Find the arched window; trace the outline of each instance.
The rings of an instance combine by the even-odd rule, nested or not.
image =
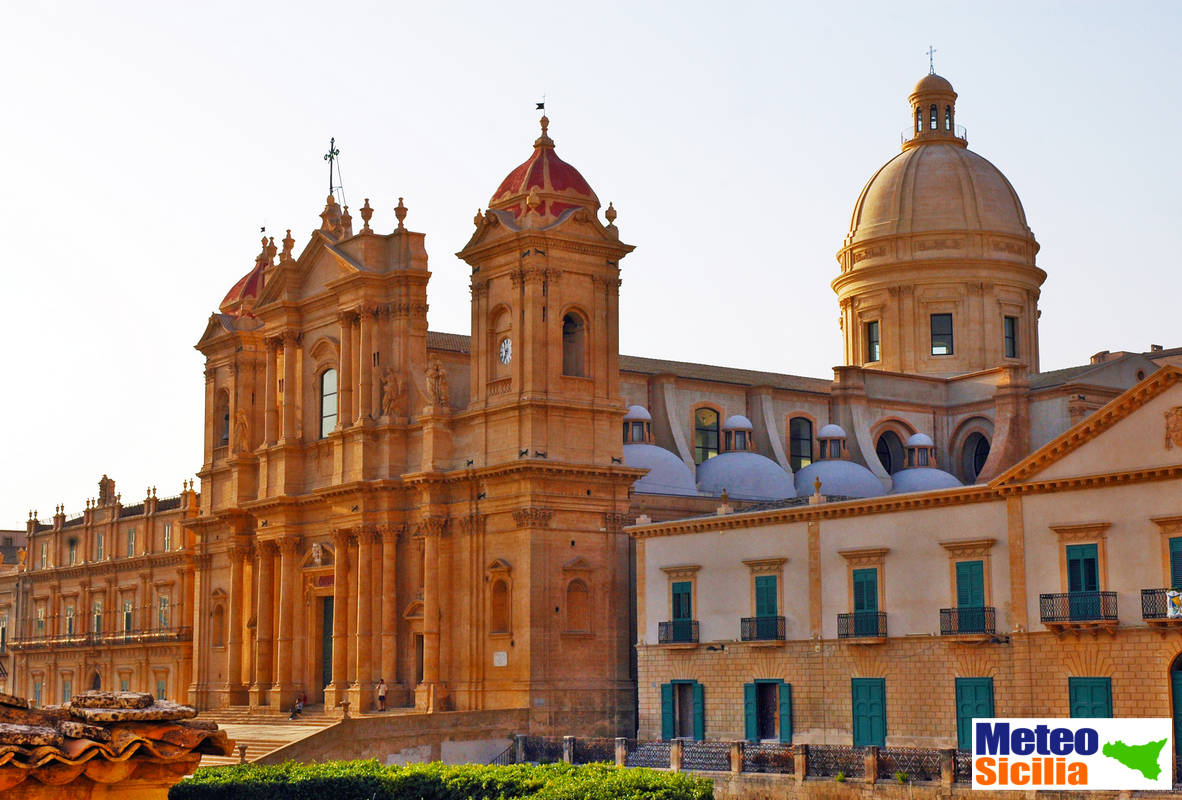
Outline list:
[[[878,438],[876,446],[876,454],[888,474],[892,474],[903,468],[905,455],[902,442],[897,434],[892,431],[886,431]]]
[[[922,111],[921,107],[917,106],[915,110],[915,133],[919,134],[922,130]]]
[[[694,453],[695,463],[699,464],[718,454],[719,448],[719,413],[709,408],[701,408],[694,412]]]
[[[949,105],[945,107],[945,130],[951,132],[953,128],[952,127],[952,107]]]
[[[974,483],[987,461],[990,450],[990,443],[983,434],[976,432],[966,438],[961,457],[961,472],[967,484]]]
[[[566,630],[573,632],[589,632],[591,618],[588,586],[581,580],[577,579],[570,582],[567,587],[566,594],[567,622]]]
[[[217,647],[224,647],[226,639],[225,618],[224,606],[220,604],[214,607],[212,618],[212,646]]]
[[[929,124],[930,130],[938,130],[938,107],[935,103],[930,106],[930,120]]]
[[[582,317],[574,313],[569,313],[563,316],[562,327],[563,365],[562,374],[581,377],[586,377],[585,368],[586,327]]]
[[[101,678],[97,669],[92,672],[90,686],[91,691],[97,691],[101,690]]]
[[[490,633],[510,633],[510,601],[508,584],[505,580],[497,578],[493,583],[491,589],[490,614]]]
[[[217,395],[215,414],[215,421],[218,426],[218,434],[216,446],[221,447],[229,444],[230,426],[229,395],[226,390],[220,390]]]
[[[790,465],[794,472],[812,464],[813,459],[813,426],[811,420],[803,417],[796,417],[791,419],[789,424],[790,452]]]
[[[336,369],[328,369],[321,375],[320,384],[320,438],[325,438],[336,428],[338,415],[338,375]]]

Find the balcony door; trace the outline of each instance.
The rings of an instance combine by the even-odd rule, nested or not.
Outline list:
[[[985,602],[983,561],[963,561],[956,564],[957,602],[957,633],[979,633],[985,631]]]
[[[672,640],[676,642],[686,642],[693,641],[692,630],[692,581],[677,581],[672,584]]]
[[[1096,544],[1081,544],[1066,546],[1066,556],[1068,580],[1068,591],[1069,615],[1071,620],[1094,620],[1100,618],[1100,603],[1098,573],[1098,549]]]
[[[877,569],[853,569],[852,578],[853,582],[854,636],[879,636]]]
[[[778,581],[776,575],[761,575],[755,577],[756,638],[760,640],[773,640],[778,638]]]

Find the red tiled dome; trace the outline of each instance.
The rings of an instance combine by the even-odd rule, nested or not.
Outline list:
[[[536,211],[543,216],[557,217],[568,209],[583,207],[597,210],[601,203],[588,183],[575,167],[565,162],[556,155],[553,141],[547,134],[548,118],[542,117],[542,135],[535,141],[533,154],[505,178],[489,201],[489,208],[509,210],[516,218],[522,216],[527,210],[529,197],[533,192],[538,204]]]

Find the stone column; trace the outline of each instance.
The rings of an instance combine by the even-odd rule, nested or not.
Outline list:
[[[256,652],[254,662],[254,679],[251,689],[251,705],[266,705],[273,678],[274,596],[274,557],[277,548],[274,541],[260,541],[258,545],[258,577],[256,582],[258,594],[256,628]]]
[[[231,545],[227,551],[230,563],[230,589],[227,618],[228,629],[227,642],[227,671],[226,682],[223,688],[223,705],[234,704],[239,698],[237,694],[241,690],[242,656],[242,621],[244,606],[243,588],[244,577],[243,562],[249,550],[245,545]]]
[[[360,373],[357,424],[364,424],[370,421],[372,408],[373,367],[372,362],[372,335],[375,322],[374,308],[366,307],[360,312],[360,343],[358,357],[359,361]]]
[[[326,694],[325,705],[330,706],[344,700],[348,681],[347,666],[348,602],[347,584],[348,568],[349,534],[347,530],[337,530],[333,532],[334,552],[333,626],[332,635],[333,648],[331,669],[332,683]]]
[[[282,425],[282,440],[287,441],[294,440],[296,436],[296,410],[298,402],[297,371],[299,335],[296,331],[287,331],[283,333],[284,377]]]
[[[357,603],[356,614],[357,623],[355,628],[356,640],[356,657],[354,679],[358,694],[354,702],[354,707],[358,713],[367,710],[371,704],[370,691],[373,684],[372,644],[373,572],[374,548],[376,533],[372,528],[364,527],[358,531]]]
[[[281,709],[289,700],[283,695],[293,689],[293,639],[296,615],[302,613],[303,605],[299,582],[298,563],[301,541],[300,536],[286,536],[278,541],[280,556],[280,589],[279,624],[277,642],[278,691],[279,695],[277,704]]]
[[[397,639],[398,609],[396,555],[397,545],[400,532],[400,526],[388,526],[382,532],[382,590],[383,594],[381,606],[381,646],[380,677],[386,680],[389,685],[397,684]]]
[[[445,518],[432,518],[424,521],[424,576],[423,583],[424,605],[423,629],[424,649],[423,684],[436,684],[439,680],[439,608],[439,543]]]
[[[338,426],[342,428],[347,427],[353,422],[353,394],[354,378],[353,333],[353,324],[356,317],[355,312],[350,311],[339,313],[338,318],[340,326],[340,370],[338,386]]]
[[[277,390],[277,360],[280,343],[277,338],[267,338],[266,345],[265,389],[264,395],[265,413],[264,442],[268,445],[274,444],[278,437],[279,416]]]

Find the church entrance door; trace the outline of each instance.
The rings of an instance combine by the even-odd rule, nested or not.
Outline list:
[[[326,688],[332,681],[333,640],[332,636],[333,626],[334,598],[330,596],[322,598],[321,645],[321,686]]]

